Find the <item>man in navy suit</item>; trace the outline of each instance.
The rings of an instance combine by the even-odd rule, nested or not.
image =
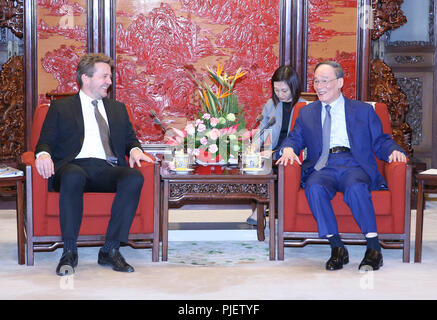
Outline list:
[[[83,213],[83,192],[116,192],[112,207],[104,245],[99,251],[98,264],[111,266],[114,271],[131,272],[135,271],[124,259],[119,250],[120,243],[128,241],[129,232],[137,207],[144,179],[139,170],[133,168],[135,164],[141,166],[140,161],[154,162],[151,158],[142,152],[141,145],[136,136],[129,118],[125,105],[115,100],[106,98],[111,83],[113,63],[112,59],[103,54],[87,54],[80,59],[77,69],[77,80],[80,86],[80,92],[74,96],[52,101],[44,122],[36,149],[36,169],[43,178],[49,179],[55,190],[60,192],[60,223],[64,247],[64,251],[55,272],[61,276],[74,272],[78,262],[77,241]],[[127,163],[125,156],[129,158]]]
[[[338,63],[331,61],[324,61],[315,66],[314,87],[319,99],[301,109],[293,129],[281,145],[281,156],[276,163],[286,165],[297,161],[302,167],[302,184],[311,210],[317,222],[319,236],[328,238],[331,246],[331,256],[326,263],[326,270],[338,270],[349,262],[349,255],[339,235],[336,219],[330,202],[337,192],[342,192],[345,200],[367,241],[367,250],[358,268],[378,270],[384,263],[378,239],[375,214],[371,198],[371,190],[379,190],[386,187],[385,181],[379,173],[374,155],[383,161],[407,161],[403,149],[394,142],[389,135],[383,133],[381,121],[371,105],[345,98],[341,92],[344,82],[344,72]],[[298,156],[304,148],[307,148],[307,157],[301,164]]]

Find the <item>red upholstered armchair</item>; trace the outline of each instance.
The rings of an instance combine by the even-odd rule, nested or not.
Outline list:
[[[399,162],[388,163],[377,159],[379,172],[385,178],[388,185],[388,191],[375,191],[371,192],[376,215],[377,226],[380,241],[383,248],[394,248],[403,250],[403,262],[409,262],[410,256],[410,204],[411,182],[411,165]],[[284,260],[284,247],[302,247],[308,244],[319,243],[328,243],[327,239],[322,239],[318,237],[316,222],[310,210],[304,191],[300,186],[301,174],[301,167],[294,161],[293,165],[279,166],[278,185],[279,198],[278,211],[278,260]],[[345,243],[354,244],[365,244],[365,239],[355,221],[349,208],[343,200],[343,193],[338,193],[331,202],[337,218],[340,235]],[[373,103],[375,110],[382,122],[384,132],[391,135],[392,131],[389,116],[386,105],[382,103]],[[292,126],[300,109],[306,105],[305,103],[298,103],[292,121]]]
[[[35,158],[34,151],[39,138],[42,125],[49,108],[48,104],[42,104],[35,109],[31,137],[31,150],[24,153],[21,158],[26,165],[26,190],[27,210],[26,229],[27,251],[27,265],[34,265],[34,252],[47,251],[52,251],[63,245],[61,235],[59,221],[59,192],[48,192],[48,181],[40,176],[35,169]],[[138,207],[130,232],[128,245],[135,248],[152,248],[152,261],[159,261],[159,192],[160,188],[159,169],[157,164],[143,162],[140,170],[145,178],[145,182],[142,190]],[[83,218],[78,240],[78,246],[91,246],[103,244],[112,204],[115,193],[85,193]],[[127,108],[131,121],[132,117],[129,107]]]

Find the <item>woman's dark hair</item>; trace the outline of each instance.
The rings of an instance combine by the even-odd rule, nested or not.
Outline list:
[[[291,105],[294,106],[300,98],[301,92],[301,86],[300,82],[299,77],[294,68],[289,65],[285,65],[278,68],[274,73],[271,80],[272,96],[273,101],[275,106],[279,103],[279,98],[276,96],[274,88],[274,82],[285,81],[289,87],[291,91],[292,97]]]

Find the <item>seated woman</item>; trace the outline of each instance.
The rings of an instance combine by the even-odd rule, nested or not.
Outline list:
[[[270,131],[266,138],[260,136],[260,146],[270,144],[272,148],[273,154],[288,134],[290,127],[295,103],[306,100],[300,99],[301,85],[298,75],[294,69],[289,65],[285,65],[278,68],[274,73],[271,79],[272,94],[272,98],[268,100],[264,106],[262,111],[263,119],[258,127],[261,129],[267,127]],[[257,213],[255,209],[247,219],[247,223],[253,225],[257,225]],[[277,183],[275,183],[275,195],[277,204]],[[268,124],[274,116],[275,122],[268,127]],[[277,167],[273,167],[274,172],[277,173]],[[270,156],[270,154],[263,154],[266,156]]]

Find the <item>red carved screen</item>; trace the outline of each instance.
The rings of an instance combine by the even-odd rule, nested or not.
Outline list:
[[[200,109],[197,87],[185,69],[195,74],[198,79],[204,79],[207,65],[215,68],[218,61],[225,66],[225,70],[230,76],[241,66],[248,74],[236,85],[235,90],[241,103],[244,107],[248,126],[252,124],[266,101],[271,96],[270,81],[271,76],[279,64],[279,0],[252,0],[248,1],[230,0],[205,0],[191,1],[185,0],[157,1],[117,0],[116,5],[116,61],[117,65],[116,98],[134,108],[138,135],[143,142],[163,142],[163,132],[153,123],[148,111],[153,109],[168,126],[179,126],[181,120],[194,117]]]
[[[115,22],[116,70],[116,98],[131,106],[135,110],[136,124],[140,139],[144,142],[163,142],[163,135],[160,129],[154,125],[148,111],[152,109],[169,125],[178,125],[181,118],[193,118],[200,107],[195,82],[188,76],[187,69],[194,73],[198,79],[204,80],[207,66],[215,67],[217,63],[224,64],[226,73],[233,74],[240,66],[248,73],[235,87],[240,103],[244,105],[248,126],[252,125],[256,116],[270,95],[270,77],[279,64],[279,14],[280,0],[201,0],[195,1],[183,0],[150,1],[138,0],[115,0],[116,8]],[[79,59],[87,50],[87,0],[37,0],[38,69],[38,88],[39,102],[46,102],[45,93],[50,92],[64,93],[77,91],[78,87],[75,78],[75,68]],[[345,70],[345,84],[343,92],[349,99],[356,96],[357,0],[309,0],[308,60],[308,90],[312,90],[313,68],[318,61],[330,59],[340,62]]]
[[[197,1],[179,0],[155,1],[133,0],[116,0],[115,38],[116,50],[116,98],[132,107],[134,111],[139,137],[142,142],[163,142],[163,133],[154,125],[148,111],[153,109],[170,125],[176,124],[182,117],[194,118],[199,108],[197,89],[185,69],[191,70],[200,80],[204,76],[207,66],[215,67],[218,61],[225,65],[226,73],[233,74],[240,66],[248,73],[235,87],[240,103],[244,105],[248,126],[252,123],[271,93],[269,80],[272,74],[279,64],[279,0],[252,0],[248,1],[226,0],[201,0]],[[45,96],[47,92],[65,93],[78,91],[74,69],[79,59],[87,50],[87,0],[37,0],[38,69],[38,103],[49,102]]]
[[[348,98],[355,99],[356,95],[356,90],[357,28],[357,0],[309,0],[308,31],[308,72],[307,76],[308,90],[314,91],[312,85],[314,68],[317,63],[324,60],[334,60],[341,64],[345,72],[345,80],[343,90],[343,94]]]

